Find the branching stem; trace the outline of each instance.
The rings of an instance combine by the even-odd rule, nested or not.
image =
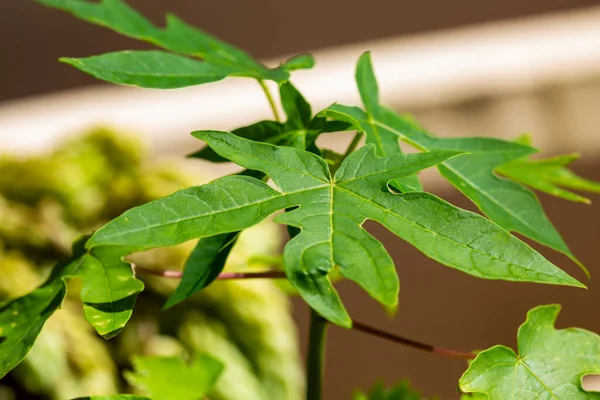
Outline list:
[[[219,280],[246,279],[275,279],[286,278],[284,271],[270,270],[267,271],[253,272],[223,272],[216,278]],[[155,270],[137,266],[134,265],[134,270],[138,273],[149,275],[159,276],[164,278],[181,279],[183,275],[183,271],[171,270]]]
[[[266,96],[270,106],[274,115],[274,117],[277,122],[281,122],[281,119],[276,105],[273,97],[269,89],[264,81],[259,79],[258,81],[262,89]]]
[[[306,400],[322,400],[322,391],[324,372],[325,351],[326,337],[328,322],[321,316],[311,308],[311,313],[309,337],[307,360],[306,364],[307,380]]]
[[[475,358],[477,354],[470,352],[463,352],[455,350],[443,348],[423,343],[389,333],[380,330],[355,321],[353,323],[353,329],[385,339],[390,341],[408,346],[428,352],[445,356],[469,360]]]

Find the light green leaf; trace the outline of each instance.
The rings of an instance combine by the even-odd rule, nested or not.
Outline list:
[[[78,398],[72,400],[152,400],[147,397],[140,396],[136,395],[120,394],[119,395],[99,396],[91,396]]]
[[[390,388],[386,388],[382,382],[378,382],[371,390],[368,395],[362,392],[356,392],[352,400],[422,400],[423,396],[413,388],[407,380],[404,380],[397,383]]]
[[[499,166],[496,171],[514,180],[541,191],[567,200],[589,204],[591,200],[565,189],[570,189],[590,192],[595,193],[600,193],[600,183],[588,180],[580,177],[566,167],[579,158],[576,154],[568,154],[555,157],[537,160],[523,159],[516,160]]]
[[[106,246],[121,246],[131,252],[178,244],[192,239],[239,231],[256,224],[277,210],[297,208],[277,216],[276,221],[302,230],[285,246],[284,257],[286,272],[291,282],[310,305],[331,321],[347,327],[351,322],[327,274],[338,264],[342,275],[360,285],[373,297],[385,305],[394,306],[397,302],[398,280],[393,263],[382,245],[361,227],[366,219],[375,220],[431,257],[445,264],[474,275],[489,278],[582,286],[578,282],[546,260],[527,245],[483,217],[457,208],[430,194],[417,192],[394,195],[387,190],[387,183],[394,178],[408,176],[460,153],[454,152],[434,152],[378,158],[374,146],[369,145],[351,154],[342,164],[333,179],[324,160],[314,154],[295,148],[254,142],[226,132],[200,131],[193,134],[208,143],[215,152],[246,168],[263,172],[273,180],[280,190],[275,190],[260,180],[245,176],[231,176],[218,179],[208,184],[183,190],[161,199],[130,210],[97,231],[87,244],[90,249]]]
[[[573,255],[555,228],[549,220],[534,193],[518,183],[498,178],[493,171],[500,165],[534,154],[536,150],[522,144],[487,138],[436,138],[409,119],[401,116],[389,109],[380,106],[377,114],[368,114],[358,108],[336,104],[323,111],[322,115],[352,124],[356,129],[364,131],[367,135],[367,141],[373,143],[381,141],[380,148],[384,148],[383,140],[393,135],[424,151],[444,150],[467,151],[469,154],[443,162],[439,167],[442,174],[456,187],[477,205],[479,209],[500,226],[509,231],[515,231],[568,256],[585,270]],[[373,109],[374,99],[372,79],[359,77],[358,85],[366,105]],[[366,71],[361,74],[368,77],[369,64],[365,60],[367,56],[362,56],[359,65]],[[386,133],[382,140],[382,132]]]
[[[83,264],[75,276],[82,279],[81,297],[84,307],[84,318],[106,339],[114,338],[123,329],[131,316],[137,295],[144,289],[144,284],[135,277],[130,264],[121,260],[129,252],[119,247],[93,249],[86,254]]]
[[[518,354],[508,347],[502,346],[495,346],[478,354],[459,381],[459,387],[464,392],[486,393],[491,400],[518,399],[600,399],[600,393],[592,393],[582,390],[581,380],[584,375],[600,373],[600,335],[581,329],[573,328],[557,330],[554,325],[560,309],[559,305],[538,306],[528,312],[526,321],[519,329],[517,337],[518,341]]]
[[[198,355],[188,366],[180,357],[166,357],[138,356],[131,359],[135,372],[126,371],[124,376],[130,384],[153,399],[168,400],[197,400],[205,397],[215,384],[224,367],[222,363],[207,355]]]
[[[165,28],[157,27],[139,13],[120,0],[103,0],[99,2],[92,2],[81,0],[35,0],[47,6],[66,11],[83,20],[106,27],[126,36],[145,41],[174,52],[200,58],[224,76],[240,76],[282,82],[289,80],[289,70],[312,67],[310,56],[303,56],[288,61],[288,63],[274,69],[267,68],[241,49],[226,43],[190,25],[173,15],[167,15]],[[96,73],[106,77],[108,72]]]
[[[60,61],[71,65],[99,79],[114,83],[121,84],[133,85],[145,88],[170,89],[179,88],[213,82],[221,80],[228,76],[228,72],[208,63],[195,60],[182,56],[160,51],[121,51],[84,58],[61,58]]]
[[[289,72],[296,70],[305,69],[311,69],[315,66],[315,61],[313,56],[309,54],[300,54],[295,56],[294,56],[287,60],[282,64],[282,68]]]

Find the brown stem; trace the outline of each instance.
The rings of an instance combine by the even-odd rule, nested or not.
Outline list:
[[[469,352],[463,352],[439,347],[419,342],[382,331],[355,321],[353,323],[353,329],[379,337],[393,342],[398,343],[425,351],[445,356],[469,360],[475,358],[476,354]]]
[[[286,278],[284,271],[268,270],[270,271],[250,272],[223,272],[216,278],[219,280],[244,279],[250,279],[269,278],[271,279]],[[142,267],[132,264],[134,271],[144,274],[158,276],[166,278],[181,279],[183,275],[183,271],[171,270],[155,270]]]

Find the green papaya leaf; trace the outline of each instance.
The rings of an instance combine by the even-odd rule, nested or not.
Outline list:
[[[391,110],[381,106],[377,109],[377,113],[368,114],[359,108],[335,104],[320,114],[330,118],[352,124],[354,128],[366,132],[367,141],[373,143],[384,140],[381,133],[391,134],[424,151],[444,150],[467,151],[468,155],[448,160],[438,166],[442,175],[471,200],[487,216],[506,230],[518,232],[569,257],[587,272],[571,252],[566,244],[546,215],[535,194],[520,184],[496,177],[494,171],[498,166],[534,154],[537,150],[521,144],[488,138],[436,138],[424,130],[409,118],[403,117]],[[373,91],[373,82],[358,75],[358,84],[365,106],[373,110],[376,96]],[[365,60],[368,56],[364,54],[359,63],[364,70],[369,70],[369,65]],[[363,76],[370,76],[369,72],[363,72]],[[383,141],[379,148],[384,147]]]
[[[200,80],[197,75],[201,70],[204,77],[208,71],[210,76],[239,76],[281,82],[289,80],[289,71],[300,68],[310,68],[314,63],[312,57],[304,55],[290,60],[278,68],[270,69],[261,64],[241,49],[226,43],[190,25],[173,15],[167,15],[165,28],[159,28],[121,0],[103,0],[96,2],[81,0],[35,0],[44,5],[66,11],[81,19],[113,30],[123,35],[148,42],[173,52],[203,59],[207,66],[201,67],[197,64],[185,63],[185,68],[192,68],[196,75],[195,79]],[[125,60],[109,56],[111,63],[107,66],[106,61],[97,58],[78,60],[69,58],[69,63],[75,64],[78,68],[87,64],[86,69],[80,68],[86,72],[92,71],[102,79],[110,77],[112,82],[123,83],[131,83],[132,76],[123,76],[123,67],[127,66],[129,70],[143,71],[144,67],[137,62],[135,68]],[[179,72],[184,68],[183,61],[169,60],[170,64],[163,67],[156,66],[158,59],[153,59],[147,69],[154,72],[160,67],[162,72],[172,75]],[[151,85],[146,87],[158,87],[165,84],[165,78],[155,77],[151,79],[139,77],[135,79]],[[121,72],[110,75],[115,68],[115,64],[119,64]],[[113,69],[97,70],[99,65]],[[177,82],[181,85],[186,80],[178,78]],[[193,78],[186,83],[196,84]],[[130,82],[118,82],[125,79]],[[211,82],[220,79],[206,80]],[[170,66],[175,69],[167,70]]]
[[[167,301],[164,306],[165,309],[169,308],[184,300],[213,282],[223,270],[227,259],[236,241],[239,232],[226,233],[201,239],[190,255],[186,262],[181,282]]]
[[[512,398],[525,399],[551,398],[556,399],[600,399],[600,393],[586,392],[580,384],[584,375],[600,373],[600,335],[578,328],[556,329],[554,325],[560,309],[560,305],[547,305],[537,307],[529,311],[525,323],[518,329],[518,354],[508,347],[498,345],[479,353],[459,381],[459,387],[461,391],[487,394],[490,400],[500,400]]]
[[[397,383],[390,388],[386,388],[382,382],[378,382],[371,390],[368,395],[362,392],[356,392],[352,400],[422,400],[423,396],[413,388],[407,380],[404,380]]]
[[[134,372],[126,371],[124,375],[128,383],[153,399],[170,400],[197,400],[205,397],[215,384],[224,367],[221,362],[207,355],[199,355],[188,365],[179,357],[135,356],[132,360]]]
[[[100,229],[86,244],[89,249],[105,246],[121,246],[131,252],[178,244],[192,239],[239,231],[256,224],[277,210],[296,208],[278,216],[275,221],[303,230],[286,245],[284,252],[285,270],[291,282],[309,304],[330,321],[348,327],[351,322],[327,274],[338,264],[342,275],[360,285],[373,297],[385,305],[394,306],[397,302],[398,280],[392,260],[380,243],[361,227],[366,218],[375,220],[431,257],[442,263],[474,275],[488,278],[583,286],[524,243],[481,216],[455,207],[431,194],[414,192],[396,195],[387,190],[387,182],[395,178],[410,175],[460,153],[456,152],[432,152],[379,158],[371,144],[351,154],[332,177],[325,161],[317,155],[295,148],[254,142],[226,132],[200,131],[194,133],[220,155],[248,169],[262,171],[272,179],[279,189],[275,190],[259,179],[240,175],[221,178],[205,185],[182,190],[164,198],[130,210]]]
[[[295,56],[294,56],[287,60],[282,64],[282,68],[289,72],[296,70],[307,69],[311,69],[315,66],[315,61],[313,56],[309,54],[300,54]]]
[[[70,65],[99,79],[114,83],[132,85],[145,88],[168,89],[179,88],[219,81],[229,76],[223,70],[208,63],[195,60],[182,56],[161,51],[121,51],[84,58],[63,58],[59,60]]]
[[[570,189],[596,193],[600,193],[600,183],[582,178],[566,167],[579,158],[577,154],[568,154],[555,157],[537,160],[525,159],[520,159],[501,165],[496,168],[497,172],[514,180],[522,183],[532,188],[567,200],[589,204],[591,201],[587,198],[565,189]]]

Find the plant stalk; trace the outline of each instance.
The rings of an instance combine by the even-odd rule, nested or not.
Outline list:
[[[275,279],[286,278],[284,271],[271,270],[266,271],[254,272],[223,272],[215,279],[220,280],[245,279]],[[160,277],[176,279],[181,279],[183,275],[183,271],[173,270],[155,270],[137,266],[132,264],[135,272],[148,275],[160,276]]]
[[[354,136],[347,149],[344,154],[343,160],[344,159],[355,150],[363,136],[363,132],[358,131]]]
[[[273,97],[269,89],[263,80],[258,79],[258,81],[262,89],[266,96],[269,103],[271,109],[274,115],[274,117],[277,122],[281,122],[281,118],[279,114],[278,110]]]
[[[450,357],[470,360],[475,358],[477,354],[470,352],[463,352],[455,350],[443,348],[423,343],[399,336],[386,332],[380,330],[355,321],[353,323],[353,329],[379,337],[390,341],[432,353]]]
[[[306,400],[322,400],[324,369],[326,336],[327,332],[328,322],[315,311],[311,307],[310,327],[307,359],[306,366],[307,383]]]

